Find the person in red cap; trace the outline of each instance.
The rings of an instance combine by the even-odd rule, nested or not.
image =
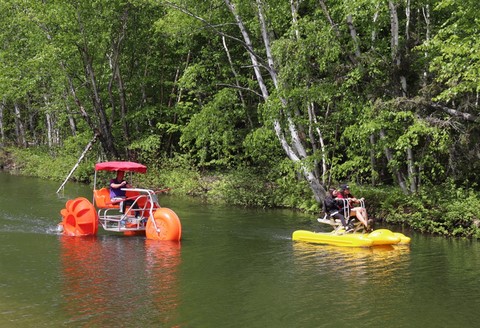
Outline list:
[[[337,197],[339,198],[346,199],[348,200],[350,207],[350,215],[351,217],[355,216],[365,227],[368,231],[370,228],[368,225],[368,216],[365,208],[360,206],[355,207],[351,204],[359,204],[361,199],[363,202],[363,198],[359,199],[355,198],[350,192],[348,184],[344,184],[340,186],[339,192]]]

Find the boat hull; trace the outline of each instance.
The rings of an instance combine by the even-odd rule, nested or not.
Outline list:
[[[400,233],[395,233],[387,229],[379,229],[367,234],[356,233],[350,234],[322,233],[324,232],[317,233],[312,231],[300,230],[294,231],[292,235],[292,240],[306,242],[310,243],[325,244],[346,247],[368,247],[384,245],[409,244],[410,240],[411,239]]]

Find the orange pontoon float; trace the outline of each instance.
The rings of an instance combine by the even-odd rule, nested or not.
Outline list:
[[[61,210],[62,221],[58,226],[64,235],[73,236],[87,236],[96,235],[100,224],[105,231],[122,232],[127,235],[145,234],[148,239],[180,241],[181,237],[181,224],[179,218],[173,210],[161,207],[158,202],[157,194],[168,190],[153,191],[149,189],[133,188],[122,188],[126,193],[126,198],[120,201],[111,201],[108,187],[96,189],[97,171],[118,171],[142,173],[146,173],[147,167],[136,162],[112,161],[95,164],[95,172],[93,196],[93,203],[82,197],[67,201],[65,208]],[[133,203],[121,213],[122,204],[126,199]]]

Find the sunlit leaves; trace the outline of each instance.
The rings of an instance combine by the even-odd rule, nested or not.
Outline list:
[[[277,159],[282,156],[282,152],[281,148],[279,144],[275,142],[276,138],[274,131],[270,128],[266,127],[262,127],[250,132],[246,137],[243,143],[245,150],[245,155],[250,158],[256,163],[264,165],[268,167],[274,166]]]
[[[439,93],[437,100],[451,101],[472,92],[480,93],[480,84],[478,76],[480,75],[480,20],[478,17],[478,2],[471,0],[466,1],[440,1],[436,8],[439,12],[446,11],[452,14],[445,22],[433,39],[428,43],[424,49],[432,52],[431,67],[432,71],[436,74],[436,78],[439,82],[444,83],[447,87]]]
[[[237,106],[237,98],[234,90],[228,89],[224,89],[217,93],[214,99],[202,107],[201,111],[193,115],[187,125],[183,128],[180,143],[197,160],[200,165],[227,165],[232,162],[234,155],[238,152],[241,145],[241,137],[243,133],[234,126],[239,123],[239,112]]]

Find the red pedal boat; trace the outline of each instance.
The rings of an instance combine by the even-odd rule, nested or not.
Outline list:
[[[180,241],[181,237],[181,223],[176,213],[173,210],[159,206],[157,194],[169,190],[167,189],[156,191],[139,188],[122,188],[126,193],[126,200],[111,202],[109,188],[97,188],[97,171],[118,171],[142,173],[146,173],[147,167],[139,163],[124,161],[99,162],[95,166],[95,172],[93,196],[93,203],[82,197],[67,201],[65,208],[61,210],[62,221],[58,226],[64,235],[73,236],[86,236],[97,235],[99,225],[106,231],[121,232],[127,235],[145,234],[148,239]],[[122,214],[121,210],[121,202],[127,200],[133,202]]]

